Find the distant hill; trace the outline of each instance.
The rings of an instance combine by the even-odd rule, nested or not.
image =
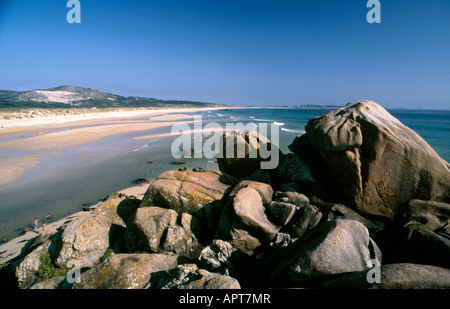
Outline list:
[[[61,86],[53,88],[33,90],[20,92],[7,90],[0,90],[0,108],[27,108],[86,107],[180,107],[195,107],[224,106],[220,104],[190,101],[162,100],[153,98],[137,97],[125,97],[100,91],[95,89],[72,86]]]

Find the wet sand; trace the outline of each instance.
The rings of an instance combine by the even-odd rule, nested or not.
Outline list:
[[[143,110],[123,112],[45,117],[29,119],[2,120],[0,132],[0,169],[2,173],[0,177],[0,186],[18,179],[30,168],[36,166],[42,158],[57,154],[66,149],[76,149],[81,147],[85,144],[100,140],[111,136],[140,131],[146,131],[166,126],[171,126],[182,120],[186,122],[192,121],[194,115],[185,113],[190,113],[202,110],[221,109],[219,108],[191,108],[187,109],[153,110]],[[24,155],[10,156],[19,150]]]
[[[184,108],[180,109],[123,112],[64,116],[16,120],[0,120],[0,208],[0,239],[10,239],[18,236],[24,229],[29,228],[34,217],[41,217],[49,212],[58,220],[78,211],[83,207],[91,205],[112,192],[131,186],[134,180],[141,178],[152,179],[165,170],[179,168],[170,152],[171,141],[176,138],[170,135],[172,125],[179,122],[191,123],[195,114],[204,110],[213,110],[221,108]],[[183,166],[190,168],[199,167],[207,168],[209,163],[214,169],[216,163],[198,159],[188,159]],[[146,139],[134,139],[144,135]]]

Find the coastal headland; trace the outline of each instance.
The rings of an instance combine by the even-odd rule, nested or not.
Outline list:
[[[246,156],[217,158],[219,170],[211,170],[179,168],[165,171],[150,181],[107,196],[100,202],[48,226],[46,231],[31,231],[0,246],[0,282],[4,288],[61,289],[215,289],[266,288],[434,289],[450,288],[450,164],[441,158],[418,134],[404,125],[374,101],[356,101],[313,118],[307,124],[305,134],[297,136],[289,146],[290,153],[280,153],[279,164],[275,169],[261,169],[264,156],[248,157],[252,149],[260,150],[272,145],[269,139],[252,132],[224,132],[222,138],[223,146],[245,144]],[[0,142],[1,149],[44,150],[43,155],[123,132],[142,130],[189,120],[188,110],[149,112],[126,118],[104,117],[82,120],[35,124],[29,127],[4,123],[3,131],[10,136]],[[30,134],[38,126],[43,134],[16,140],[18,134]],[[22,172],[12,167],[8,177],[14,178]],[[137,122],[144,114],[151,122]],[[3,169],[14,163],[4,161]]]

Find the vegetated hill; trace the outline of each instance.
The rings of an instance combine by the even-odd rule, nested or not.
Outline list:
[[[161,100],[153,98],[137,97],[126,97],[103,92],[95,89],[72,86],[61,86],[53,88],[19,92],[18,91],[0,90],[0,108],[30,108],[85,107],[182,107],[222,106],[219,104],[189,101],[167,100]]]

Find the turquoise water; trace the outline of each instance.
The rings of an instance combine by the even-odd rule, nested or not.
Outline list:
[[[51,213],[55,221],[77,211],[84,207],[94,203],[111,193],[132,186],[135,179],[141,178],[154,179],[164,171],[177,169],[183,166],[190,168],[199,167],[207,169],[218,169],[216,160],[206,158],[176,159],[171,156],[171,145],[176,137],[168,137],[145,139],[132,139],[137,136],[171,132],[171,126],[143,132],[135,132],[106,138],[102,140],[86,144],[79,148],[66,150],[57,155],[45,157],[36,167],[31,168],[18,180],[0,187],[0,239],[17,237],[23,229],[29,227],[33,219]],[[329,111],[322,109],[253,109],[235,109],[212,111],[204,111],[196,114],[201,115],[204,125],[209,122],[217,122],[225,128],[225,123],[275,123],[279,129],[281,150],[285,153],[289,151],[288,146],[298,134],[303,134],[308,120]],[[438,154],[446,160],[450,162],[450,111],[418,111],[392,110],[391,113],[403,123],[413,129],[433,147]],[[19,151],[11,150],[2,154],[8,157],[26,154]],[[174,161],[182,161],[185,163],[178,165]]]

